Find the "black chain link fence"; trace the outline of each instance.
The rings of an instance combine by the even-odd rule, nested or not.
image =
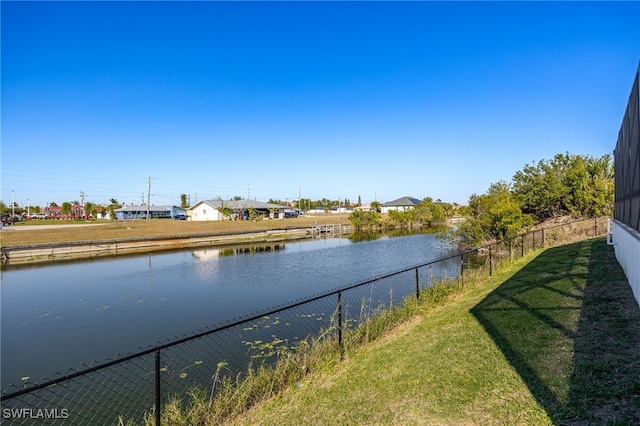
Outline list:
[[[251,367],[276,361],[278,350],[292,347],[311,336],[329,336],[341,338],[343,328],[354,328],[367,319],[394,305],[400,305],[407,296],[419,297],[420,290],[442,280],[463,280],[471,270],[491,274],[506,260],[513,260],[535,249],[588,238],[604,234],[606,227],[605,219],[589,219],[531,232],[514,239],[510,244],[497,243],[418,265],[310,297],[245,319],[238,319],[227,325],[203,332],[98,365],[89,365],[28,386],[11,385],[2,392],[2,424],[21,425],[117,425],[120,417],[140,423],[148,416],[153,416],[158,425],[160,409],[173,397],[185,395],[196,386],[215,392],[216,374],[224,364],[224,374],[235,378]]]

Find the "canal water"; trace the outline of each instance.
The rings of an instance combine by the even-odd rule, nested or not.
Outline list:
[[[390,272],[449,256],[455,250],[429,233],[361,241],[345,238],[332,238],[233,248],[201,248],[174,252],[4,270],[1,276],[1,377],[3,390],[10,384],[20,385],[24,379],[33,384],[43,377],[52,377],[89,364],[102,362],[253,315],[346,285],[363,281]],[[450,276],[457,274],[458,261],[434,264]]]

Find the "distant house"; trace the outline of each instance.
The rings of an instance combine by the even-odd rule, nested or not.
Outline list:
[[[312,208],[307,210],[306,213],[309,214],[324,214],[330,211],[331,209],[330,207],[322,206],[317,206],[319,207]]]
[[[331,209],[331,213],[333,214],[337,214],[350,213],[352,210],[345,208],[347,207],[341,206],[332,206]]]
[[[96,218],[99,219],[110,220],[111,218],[110,212],[105,208],[102,206],[97,206],[96,209]]]
[[[234,220],[245,220],[249,218],[252,211],[262,216],[274,219],[283,218],[285,206],[276,204],[267,203],[255,200],[248,199],[234,200],[203,200],[188,208],[189,216],[190,220],[199,221]],[[229,209],[230,215],[225,217],[222,212],[225,207]]]
[[[60,206],[49,206],[51,207],[47,207],[41,208],[41,213],[47,214],[50,218],[56,218],[61,216],[62,207]]]
[[[149,214],[150,218],[172,218],[177,215],[182,214],[186,214],[186,210],[183,208],[175,206],[141,206],[126,206],[115,210],[115,215],[117,220],[124,220],[147,219],[147,211]]]
[[[413,197],[405,196],[398,199],[381,204],[381,212],[386,213],[392,210],[403,211],[411,210],[417,205],[421,203],[421,201]]]
[[[222,206],[222,200],[203,200],[188,208],[188,219],[196,221],[211,221],[209,220],[217,221],[223,219],[221,211],[219,210]]]

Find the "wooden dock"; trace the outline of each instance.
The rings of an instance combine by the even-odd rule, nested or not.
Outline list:
[[[343,235],[351,233],[350,225],[340,224],[326,224],[324,225],[317,225],[312,228],[312,236],[316,238],[324,237],[329,238],[339,237]]]

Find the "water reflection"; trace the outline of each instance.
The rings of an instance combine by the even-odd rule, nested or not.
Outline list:
[[[419,234],[424,234],[436,236],[448,230],[447,226],[438,226],[440,227],[422,228],[418,230],[414,229],[397,229],[380,231],[368,230],[361,230],[355,231],[349,236],[349,240],[353,242],[371,241],[383,238],[390,238],[408,236]]]
[[[216,248],[210,248],[204,249],[196,250],[192,252],[193,256],[198,260],[205,261],[218,259],[222,255],[221,252],[224,249]]]
[[[373,241],[379,239],[385,235],[381,232],[371,231],[356,231],[349,236],[349,240],[355,243],[359,242],[368,241]]]
[[[191,253],[194,258],[193,266],[197,277],[203,280],[214,278],[218,271],[217,262],[221,258],[239,255],[253,255],[263,253],[268,253],[277,252],[285,249],[285,244],[279,243],[277,244],[260,244],[243,246],[227,247],[213,247],[202,249],[193,250]]]
[[[240,246],[217,248],[211,248],[194,250],[192,253],[197,259],[208,259],[238,255],[255,254],[269,252],[276,252],[285,249],[285,243],[279,243],[277,244],[263,244],[244,246]]]

